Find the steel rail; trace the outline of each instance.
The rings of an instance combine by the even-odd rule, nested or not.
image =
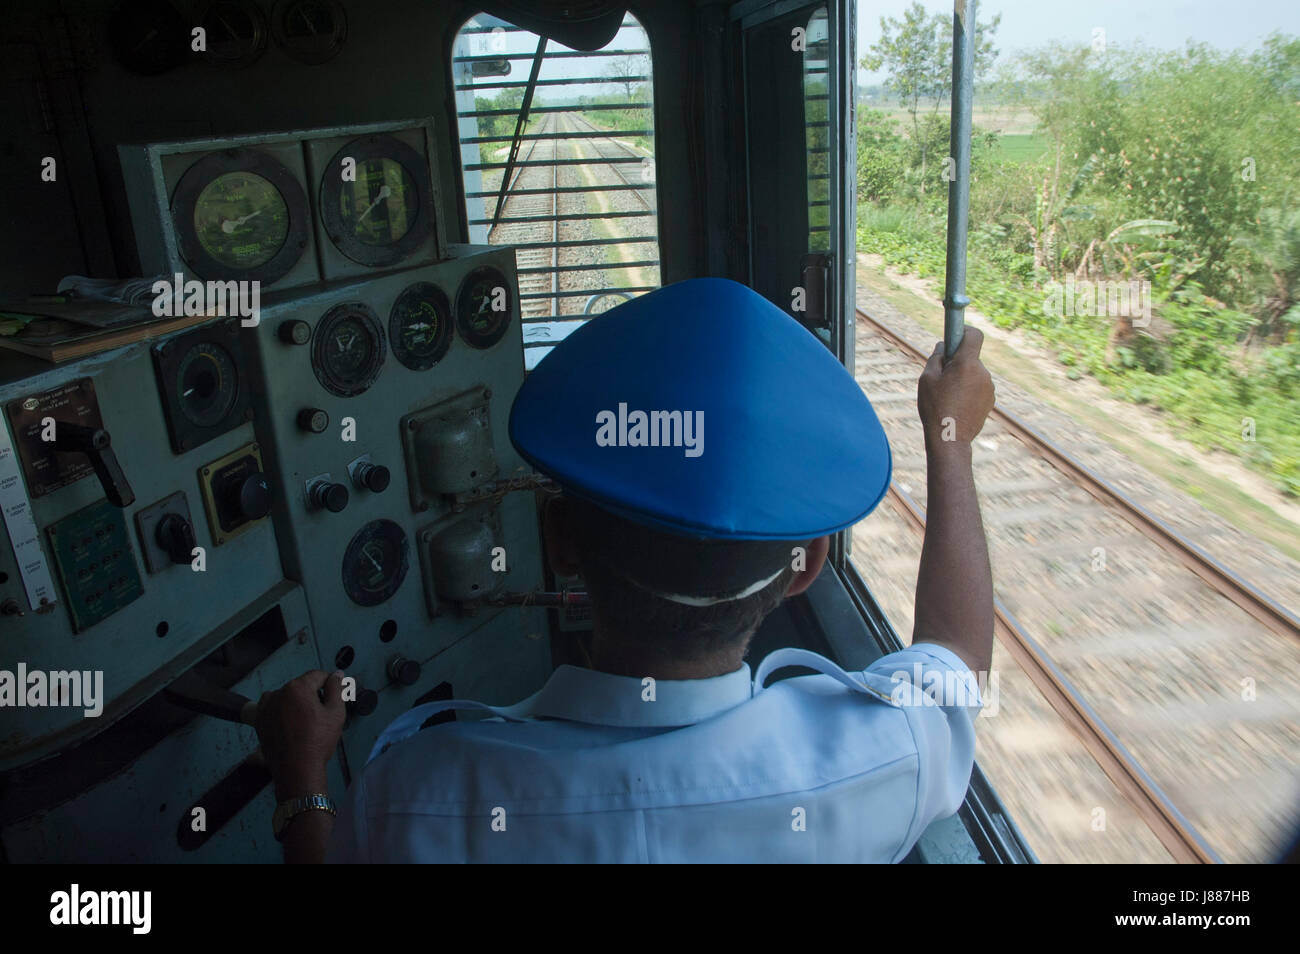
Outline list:
[[[1046,459],[1096,499],[1118,511],[1119,515],[1180,562],[1209,586],[1279,636],[1300,642],[1300,619],[1193,543],[1185,538],[1030,426],[1013,415],[995,406],[990,414],[1023,443]],[[922,364],[929,358],[898,334],[859,309],[857,314],[882,336]]]
[[[654,214],[654,210],[650,202],[641,193],[655,187],[653,184],[634,185],[617,165],[613,161],[609,161],[609,167],[626,185],[631,192],[650,214]],[[605,138],[629,156],[643,162],[646,157],[639,154],[614,138],[609,131],[602,131],[583,116],[573,115],[576,119],[583,123],[591,130],[604,134],[596,138]],[[634,131],[624,134],[636,134]]]
[[[1040,647],[1024,630],[1001,602],[995,597],[995,632],[998,639],[1128,802],[1178,863],[1217,863],[1221,860],[1122,744],[1115,734],[1086,702]],[[926,524],[924,511],[892,481],[887,496],[894,509],[915,529],[923,535]]]

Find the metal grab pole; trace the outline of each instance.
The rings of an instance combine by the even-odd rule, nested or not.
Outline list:
[[[970,303],[966,293],[966,262],[970,188],[969,183],[976,18],[977,0],[954,0],[954,15],[952,53],[953,73],[950,126],[950,155],[955,165],[950,171],[946,241],[946,269],[944,303],[945,361],[951,358],[960,345],[964,332],[964,309]]]

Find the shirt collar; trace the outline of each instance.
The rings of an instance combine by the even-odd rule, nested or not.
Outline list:
[[[597,725],[621,727],[668,727],[689,725],[706,720],[733,708],[751,698],[753,691],[751,671],[747,663],[730,673],[708,678],[684,680],[656,680],[617,675],[565,664],[558,667],[542,689],[510,710],[511,715],[520,717],[537,716],[557,718]]]

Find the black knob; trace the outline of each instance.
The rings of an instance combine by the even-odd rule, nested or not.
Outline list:
[[[277,329],[278,336],[283,343],[294,345],[305,345],[310,341],[312,334],[312,327],[307,321],[290,319],[281,322]]]
[[[299,428],[306,432],[319,434],[327,430],[329,423],[329,417],[326,411],[316,408],[302,408],[297,415],[297,423]]]
[[[175,513],[166,513],[155,528],[155,538],[157,543],[167,554],[173,563],[178,564],[190,563],[196,542],[193,526],[183,517]]]
[[[347,488],[342,484],[322,480],[313,484],[309,491],[309,501],[314,508],[323,508],[332,513],[338,513],[344,510],[348,504],[349,496]]]
[[[248,521],[257,520],[266,516],[270,511],[272,499],[272,492],[268,481],[264,474],[259,471],[231,480],[224,495],[229,506]]]
[[[364,688],[358,688],[355,700],[346,703],[347,712],[352,716],[365,716],[374,712],[378,705],[379,695],[376,690]]]
[[[419,680],[421,672],[421,664],[414,660],[405,658],[399,655],[392,658],[388,665],[388,674],[393,681],[404,686],[412,686]]]
[[[358,487],[364,488],[376,493],[382,492],[389,486],[391,479],[391,473],[387,467],[366,462],[357,466],[355,470],[354,481]]]

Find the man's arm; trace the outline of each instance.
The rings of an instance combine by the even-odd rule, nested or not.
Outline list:
[[[918,387],[918,408],[925,431],[928,489],[926,525],[915,599],[913,642],[935,642],[955,652],[975,672],[987,671],[991,665],[994,620],[992,575],[972,469],[972,444],[994,403],[994,387],[990,376],[978,357],[984,336],[977,328],[967,328],[962,343],[950,362],[944,366],[940,341],[922,373]]]
[[[322,671],[311,671],[291,681],[279,690],[263,694],[258,704],[257,729],[267,767],[273,778],[277,803],[313,794],[329,795],[326,764],[337,748],[346,714],[342,693],[341,672],[328,675]],[[308,809],[289,820],[283,841],[286,863],[319,863],[323,861],[334,819],[328,812]]]

